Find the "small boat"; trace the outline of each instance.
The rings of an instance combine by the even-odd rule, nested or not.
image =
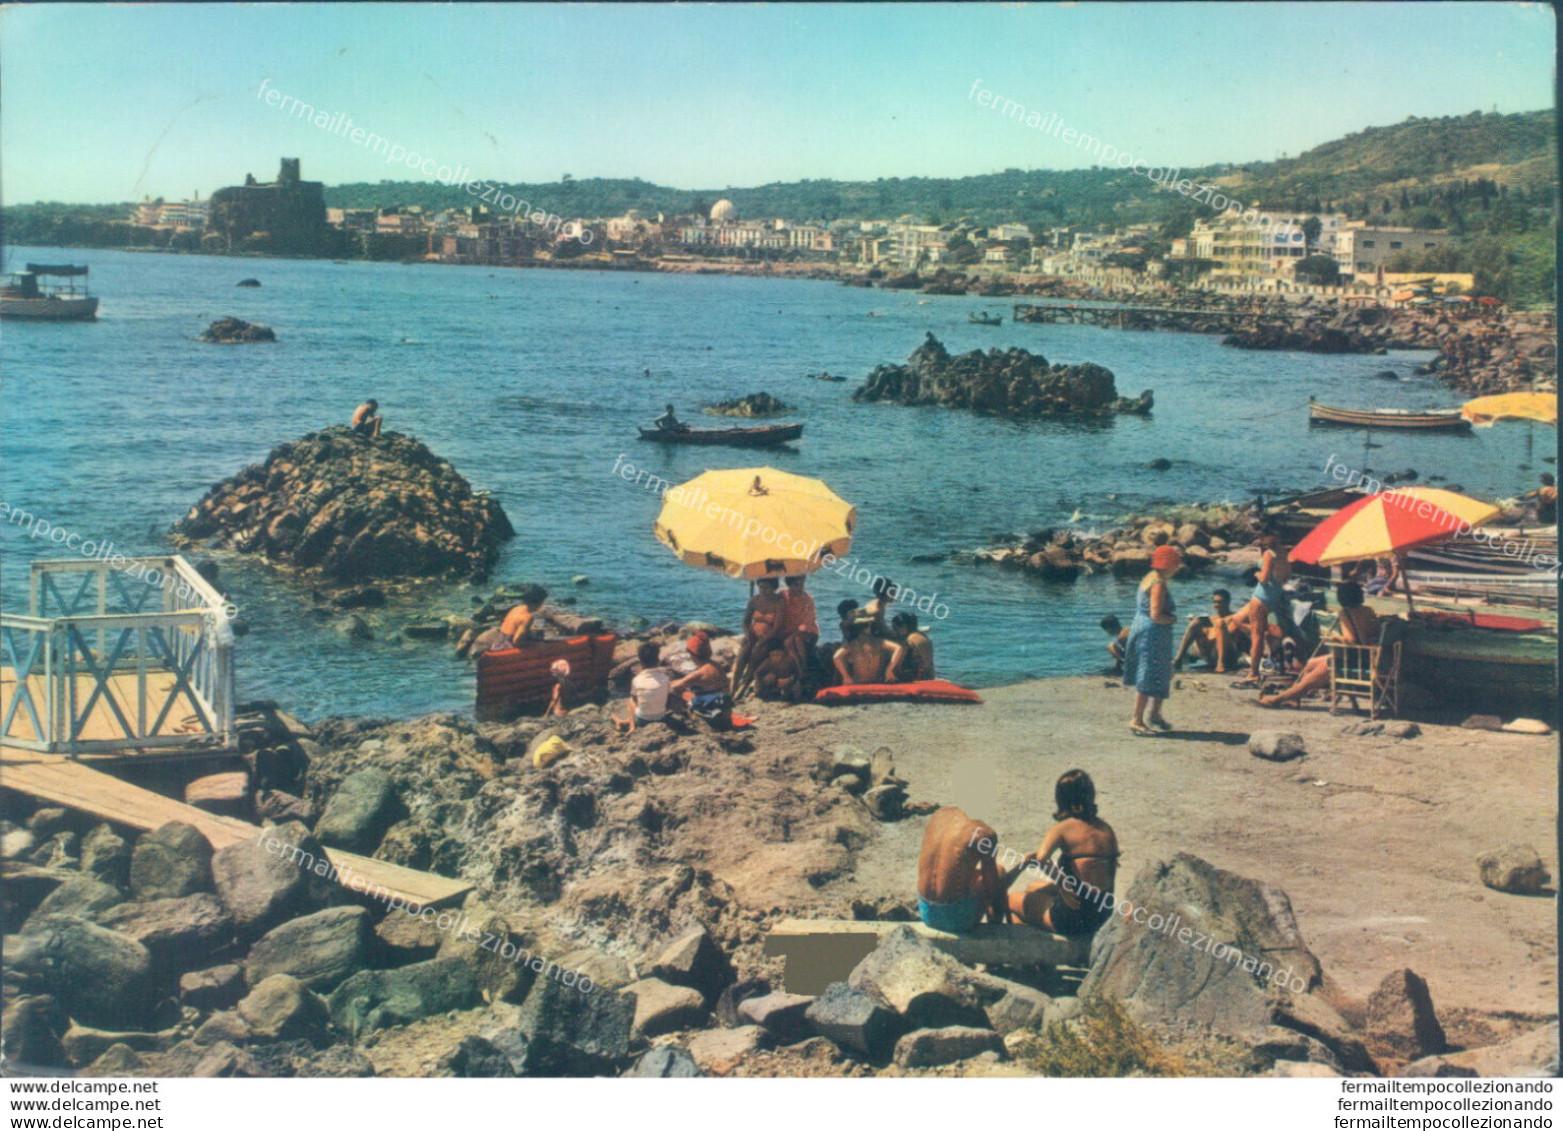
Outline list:
[[[704,429],[683,428],[675,429],[639,428],[640,439],[667,444],[749,447],[771,447],[787,443],[801,437],[804,425],[800,424],[780,424],[750,428]]]
[[[1471,432],[1471,422],[1461,417],[1459,409],[1411,410],[1392,409],[1360,410],[1324,405],[1310,399],[1310,423],[1370,429],[1387,429],[1464,432]]]
[[[1002,316],[990,316],[985,312],[981,314],[969,314],[968,318],[968,322],[972,324],[988,326],[1000,326],[1003,320]]]
[[[40,265],[28,263],[25,272],[13,273],[0,288],[0,318],[16,320],[73,321],[94,319],[100,299],[90,295],[86,279],[89,270],[88,266],[56,265]],[[42,282],[47,278],[65,278],[73,281],[59,284]]]
[[[1407,556],[1409,569],[1444,573],[1504,575],[1511,577],[1527,575],[1544,568],[1548,561],[1557,559],[1559,550],[1555,526],[1527,530],[1485,526],[1479,534],[1462,534],[1447,540],[1412,549]]]

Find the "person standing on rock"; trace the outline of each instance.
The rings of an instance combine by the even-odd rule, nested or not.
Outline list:
[[[1135,615],[1125,647],[1123,684],[1138,691],[1130,730],[1135,736],[1152,737],[1159,731],[1171,731],[1171,724],[1162,716],[1162,704],[1171,692],[1173,637],[1176,607],[1168,582],[1183,563],[1181,552],[1174,546],[1164,545],[1156,548],[1151,557],[1151,569],[1139,586]]]
[[[354,431],[369,438],[379,438],[384,418],[378,414],[378,402],[372,398],[357,407],[352,418],[351,426]]]

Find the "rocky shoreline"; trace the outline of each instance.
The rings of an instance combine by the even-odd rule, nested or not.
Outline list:
[[[1139,577],[1147,573],[1154,548],[1169,544],[1179,547],[1183,554],[1182,574],[1194,574],[1225,559],[1234,550],[1255,544],[1261,531],[1253,508],[1222,504],[1183,507],[1158,515],[1127,515],[1118,526],[1096,535],[1065,528],[1051,528],[1032,532],[1019,539],[1004,540],[956,558],[974,565],[992,564],[1024,571],[1043,580],[1069,583],[1088,573],[1109,573],[1119,577]]]
[[[204,777],[184,781],[183,795],[196,806],[269,823],[255,838],[215,850],[193,826],[176,823],[142,834],[7,794],[3,838],[6,947],[4,1031],[8,1055],[34,1067],[78,1070],[84,1076],[789,1076],[1082,1074],[1112,1062],[1112,1074],[1469,1076],[1544,1070],[1556,1060],[1556,1025],[1466,1052],[1450,1048],[1427,982],[1408,969],[1392,971],[1364,1004],[1344,997],[1302,938],[1285,892],[1182,853],[1146,863],[1123,889],[1122,905],[1147,915],[1116,914],[1095,938],[1088,969],[1039,979],[1017,969],[974,970],[943,953],[911,929],[885,928],[880,946],[817,997],[787,991],[762,941],[778,919],[798,913],[891,923],[913,918],[908,899],[820,894],[848,875],[877,822],[857,792],[867,780],[919,788],[898,778],[889,748],[872,754],[830,740],[824,708],[789,710],[785,726],[757,734],[615,733],[603,708],[582,707],[557,723],[477,724],[449,714],[412,720],[332,719],[308,728],[267,702],[241,710],[242,789]],[[457,907],[420,917],[320,878],[328,847],[465,879],[474,888]],[[1545,869],[1494,862],[1488,885],[1547,883]],[[528,752],[555,735],[570,748],[563,760],[538,769]]]
[[[904,365],[879,365],[852,395],[855,402],[868,403],[887,401],[909,406],[936,405],[1017,419],[1061,417],[1104,417],[1119,414],[1147,415],[1155,402],[1149,389],[1136,398],[1119,397],[1112,372],[1097,364],[1050,365],[1044,356],[1021,349],[974,351],[953,357],[930,331]]]

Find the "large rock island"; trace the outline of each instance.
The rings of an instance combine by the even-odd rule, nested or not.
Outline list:
[[[344,584],[395,577],[483,578],[497,561],[500,544],[515,533],[499,502],[477,492],[449,463],[409,436],[391,432],[372,439],[337,425],[274,449],[263,463],[253,465],[215,486],[173,530],[176,543],[256,553],[277,564],[314,572],[328,580]]]
[[[1021,349],[974,351],[953,357],[930,331],[925,342],[910,355],[905,365],[879,365],[853,394],[853,400],[861,402],[891,401],[906,405],[938,405],[1021,419],[1072,416],[1102,416],[1120,413],[1148,414],[1154,400],[1150,390],[1133,399],[1118,396],[1112,371],[1091,363],[1076,365],[1050,365],[1044,356]]]

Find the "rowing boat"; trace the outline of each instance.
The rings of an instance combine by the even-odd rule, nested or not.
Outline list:
[[[661,443],[693,445],[717,445],[754,448],[780,445],[800,438],[803,431],[803,424],[780,424],[752,428],[700,429],[685,428],[677,429],[639,429],[640,439]]]
[[[1392,409],[1360,410],[1327,405],[1310,401],[1310,423],[1369,429],[1396,429],[1400,430],[1470,432],[1472,424],[1461,416],[1459,409],[1435,410],[1410,410]]]

